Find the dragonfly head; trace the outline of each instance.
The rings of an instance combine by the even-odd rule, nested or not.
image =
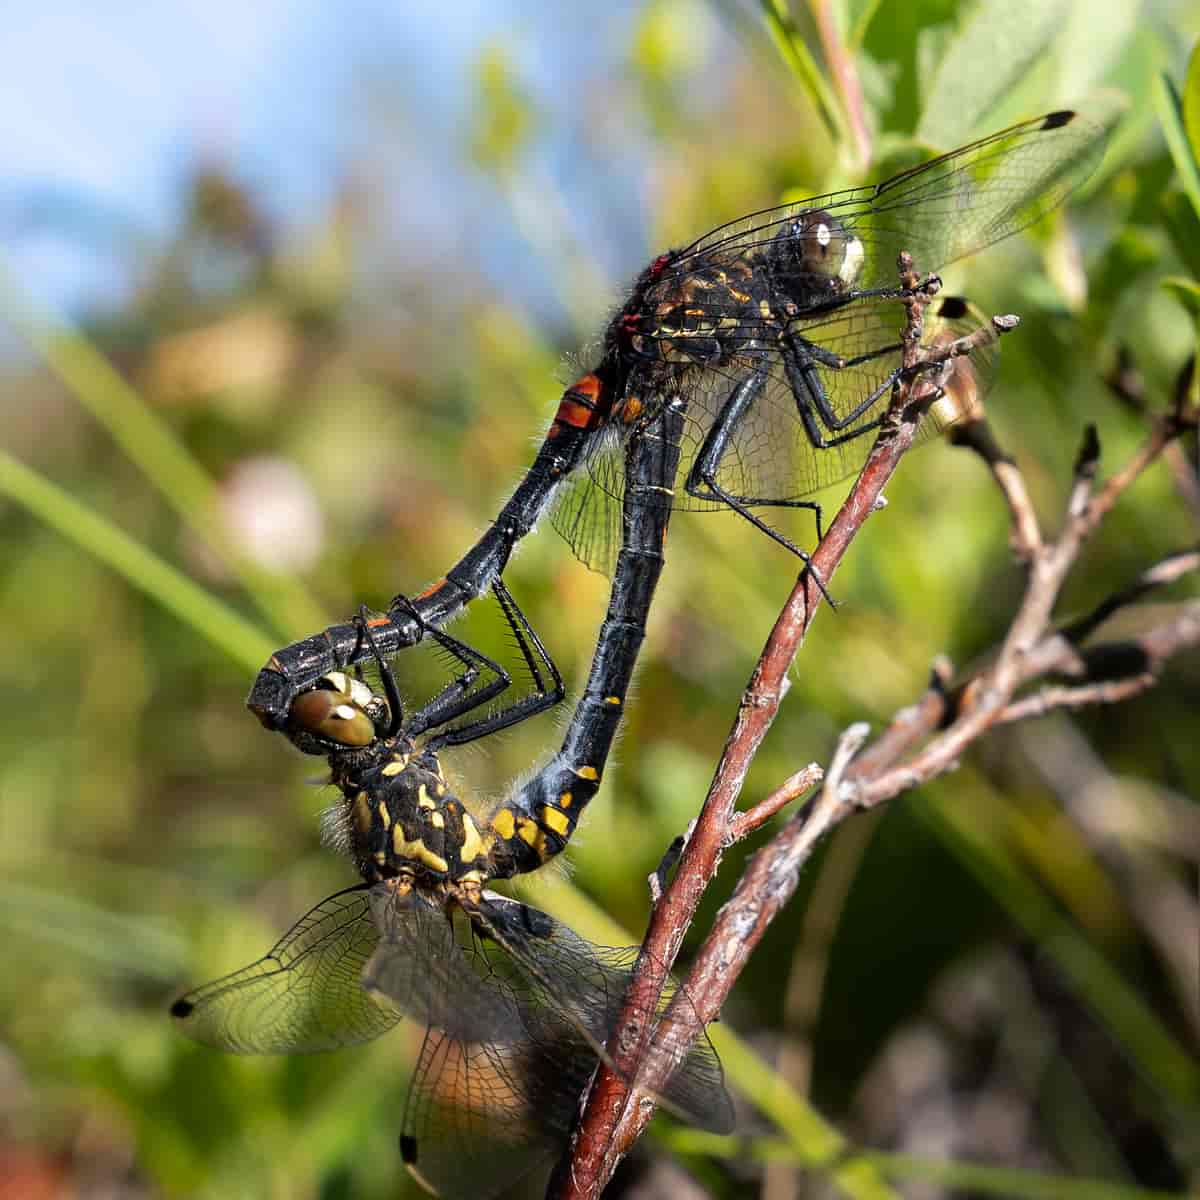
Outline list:
[[[306,753],[325,755],[364,749],[386,733],[391,721],[391,713],[386,700],[372,691],[366,682],[342,672],[330,672],[321,678],[315,686],[294,699],[289,712],[286,730],[293,743]]]
[[[861,272],[864,262],[864,249],[861,240],[840,221],[825,210],[809,209],[801,212],[781,231],[777,262],[780,275],[791,288],[804,293],[803,303],[812,303],[814,290],[827,291],[834,296],[849,290]]]

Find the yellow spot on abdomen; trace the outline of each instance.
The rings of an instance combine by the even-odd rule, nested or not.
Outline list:
[[[623,702],[619,696],[609,696],[605,698],[604,703],[609,705],[618,706]]]
[[[379,811],[383,824],[384,830],[387,831],[391,826],[391,822],[390,813],[385,802],[380,799],[379,806]]]
[[[515,822],[513,812],[508,809],[501,809],[492,819],[491,826],[502,839],[507,840],[511,838],[515,831]]]
[[[429,795],[426,787],[423,783],[418,790],[418,802],[419,808],[429,810],[436,809],[437,806],[435,802]]]
[[[382,768],[381,774],[386,777],[393,777],[401,773],[408,765],[408,756],[397,755],[394,760]]]
[[[545,845],[545,840],[543,832],[534,821],[529,818],[521,817],[517,824],[517,835],[537,853],[540,857],[544,857]]]
[[[575,774],[580,778],[588,780],[598,780],[599,776],[597,769],[592,766],[584,766],[576,769]]]
[[[549,806],[542,806],[542,823],[560,836],[565,836],[570,828],[570,819],[563,813]]]
[[[429,821],[434,828],[442,829],[445,825],[445,821],[442,813],[435,811],[430,814]]]

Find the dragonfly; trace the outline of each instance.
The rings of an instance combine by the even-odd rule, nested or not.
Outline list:
[[[497,893],[486,885],[535,870],[562,851],[599,784],[621,715],[662,561],[669,511],[643,501],[677,466],[683,417],[670,405],[627,457],[624,538],[589,677],[558,750],[540,770],[490,804],[455,794],[446,782],[440,752],[498,732],[557,703],[563,695],[562,675],[499,577],[491,585],[531,681],[525,695],[503,701],[513,680],[501,664],[437,628],[423,631],[457,663],[455,678],[425,705],[407,715],[391,663],[381,650],[365,613],[359,613],[359,634],[372,651],[377,683],[362,670],[329,672],[291,705],[289,732],[299,747],[326,756],[340,798],[325,821],[325,841],[352,859],[363,882],[328,897],[306,914],[260,960],[183,995],[171,1009],[183,1032],[203,1044],[234,1053],[290,1054],[324,1051],[373,1039],[406,1018],[424,1025],[425,1033],[402,1119],[400,1155],[413,1176],[438,1195],[487,1199],[562,1151],[582,1093],[620,1015],[638,950],[598,947],[542,911]],[[633,1014],[644,1027],[663,1019],[672,1031],[638,1063],[666,1081],[656,1097],[670,1112],[718,1133],[732,1129],[732,1109],[718,1060],[697,1019],[689,1029],[687,994],[669,988],[653,1011]],[[680,1042],[694,1036],[672,1073]]]
[[[871,185],[833,192],[750,214],[716,228],[688,245],[659,255],[643,270],[605,329],[596,365],[567,386],[531,465],[488,529],[447,573],[410,602],[395,603],[370,621],[377,644],[388,655],[416,643],[425,628],[442,626],[488,588],[503,571],[515,546],[546,512],[583,562],[607,571],[620,544],[624,488],[623,456],[675,405],[682,423],[678,469],[645,504],[733,512],[803,560],[805,552],[768,521],[771,510],[808,509],[821,516],[813,494],[853,474],[865,459],[901,368],[900,334],[906,317],[894,264],[903,250],[930,273],[1022,230],[1055,208],[1091,174],[1103,149],[1102,130],[1073,111],[1058,111],[1019,123]],[[291,702],[325,673],[370,656],[357,623],[343,623],[277,651],[260,672],[247,703],[266,727],[287,732]],[[922,423],[925,438],[962,416],[952,404]]]

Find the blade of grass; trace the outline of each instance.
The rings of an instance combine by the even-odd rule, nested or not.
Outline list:
[[[327,623],[324,614],[294,577],[263,571],[237,550],[221,527],[216,489],[210,477],[135,390],[89,340],[61,316],[36,303],[6,265],[0,261],[0,309],[80,403],[91,413],[191,530],[218,554],[240,581],[260,611],[283,637],[314,630]]]
[[[1200,1067],[1103,956],[1092,947],[1062,915],[1003,847],[982,834],[972,805],[964,803],[961,793],[953,802],[936,800],[913,806],[1017,922],[1057,964],[1144,1076],[1173,1102],[1191,1109],[1200,1104]]]
[[[0,494],[7,495],[83,550],[101,560],[246,669],[255,672],[274,650],[270,639],[248,621],[101,516],[0,449]]]
[[[1155,106],[1164,137],[1176,168],[1181,185],[1198,216],[1200,216],[1200,171],[1184,126],[1180,98],[1171,80],[1164,74],[1160,74],[1155,82],[1154,93]]]
[[[859,1156],[895,1180],[934,1182],[955,1190],[955,1194],[976,1193],[1029,1200],[1177,1200],[1180,1194],[1098,1179],[1073,1178],[1022,1168],[999,1167],[927,1158],[915,1155],[865,1150]],[[663,1142],[681,1153],[699,1153],[721,1158],[794,1163],[798,1168],[805,1165],[786,1140],[775,1138],[739,1138],[680,1128],[664,1135]]]
[[[813,106],[824,122],[833,140],[840,144],[844,133],[842,115],[834,94],[791,17],[786,0],[760,0],[765,25],[783,60],[808,97]]]

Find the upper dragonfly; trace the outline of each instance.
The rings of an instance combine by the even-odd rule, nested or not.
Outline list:
[[[854,472],[864,461],[900,367],[899,335],[906,319],[894,268],[899,251],[909,251],[920,271],[931,272],[1026,228],[1058,205],[1092,172],[1104,147],[1101,129],[1068,110],[1023,122],[902,172],[882,183],[835,192],[751,214],[659,256],[643,271],[605,331],[598,363],[566,389],[533,463],[490,527],[447,574],[415,598],[371,619],[375,643],[386,655],[413,644],[486,590],[504,569],[514,546],[557,499],[554,522],[583,561],[604,570],[617,547],[625,449],[640,438],[668,402],[680,406],[683,424],[678,469],[666,486],[645,503],[733,511],[802,558],[804,553],[763,517],[763,509],[820,508],[808,496]],[[346,623],[279,650],[261,671],[247,703],[267,727],[286,730],[292,699],[327,672],[371,656],[358,625]],[[924,423],[928,434],[957,417],[951,405]]]

